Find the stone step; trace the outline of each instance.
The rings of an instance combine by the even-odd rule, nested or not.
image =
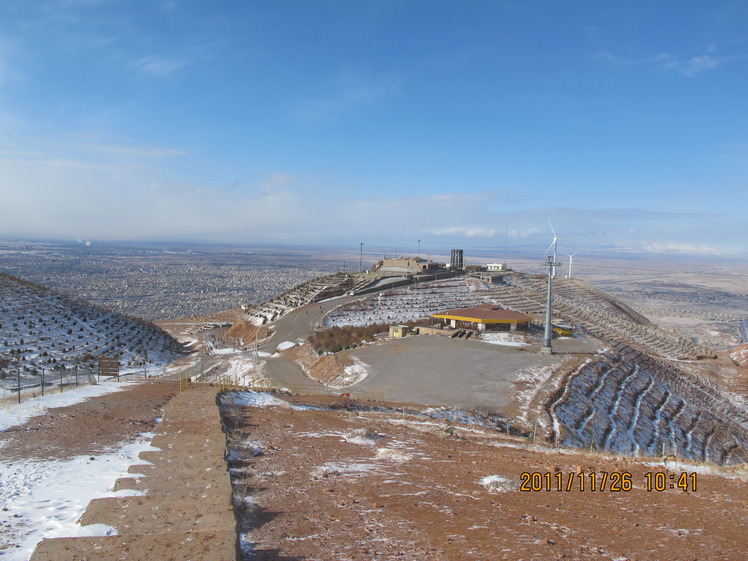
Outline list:
[[[231,483],[225,460],[226,441],[216,401],[216,391],[209,388],[194,388],[178,394],[165,405],[163,419],[151,444],[160,450],[143,451],[139,458],[146,463],[131,466],[128,470],[133,476],[117,479],[113,491],[129,489],[144,493],[136,495],[95,499],[90,502],[80,521],[81,525],[103,524],[112,527],[115,535],[97,537],[59,538],[44,540],[38,544],[30,561],[133,560],[151,561],[193,559],[209,561],[233,561],[238,558],[236,520],[233,512]]]
[[[178,561],[189,560],[212,561],[235,561],[238,557],[236,550],[236,531],[228,531],[173,533],[129,535],[82,538],[55,538],[42,541],[37,547],[32,557],[32,561],[91,561],[95,560],[108,561],[114,560],[133,561]]]

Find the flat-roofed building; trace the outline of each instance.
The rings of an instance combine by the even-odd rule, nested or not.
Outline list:
[[[508,269],[506,264],[504,263],[488,263],[486,266],[486,270],[490,272],[507,271]]]
[[[418,274],[435,272],[443,268],[442,264],[437,263],[418,257],[397,257],[393,258],[384,258],[381,262],[377,270],[381,272],[407,274]]]
[[[504,309],[490,304],[483,304],[476,307],[447,310],[437,314],[432,314],[432,318],[435,318],[448,321],[452,328],[473,329],[480,331],[512,331],[528,329],[532,317],[522,313]]]
[[[410,326],[404,325],[392,325],[389,329],[389,333],[391,337],[397,338],[401,338],[406,336],[411,330]]]

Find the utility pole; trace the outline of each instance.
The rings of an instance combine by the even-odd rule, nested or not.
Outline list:
[[[363,242],[360,242],[360,272],[363,272],[362,262],[363,248]]]
[[[419,238],[418,243],[418,256],[420,259],[420,245],[421,241]]]
[[[548,260],[547,265],[549,269],[548,279],[547,305],[546,309],[545,328],[543,345],[541,349],[541,353],[546,354],[553,354],[551,342],[552,338],[552,282],[557,264],[552,256],[548,256]]]

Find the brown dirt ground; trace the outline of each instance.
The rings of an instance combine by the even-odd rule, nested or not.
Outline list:
[[[352,560],[387,559],[458,560],[466,559],[729,560],[745,559],[748,541],[743,528],[748,504],[748,489],[744,479],[698,474],[696,490],[647,491],[645,473],[659,471],[676,478],[689,468],[681,466],[666,470],[661,459],[652,467],[641,461],[574,452],[533,449],[526,440],[509,438],[497,433],[456,426],[456,438],[446,434],[446,423],[382,412],[295,410],[286,407],[246,408],[236,430],[265,449],[261,455],[234,464],[246,474],[242,484],[254,503],[246,510],[253,526],[247,537],[255,544],[256,559]],[[561,473],[565,486],[569,474],[631,473],[631,491],[591,491],[579,489],[577,477],[571,491],[555,491],[555,473]],[[554,491],[521,492],[522,472],[552,473]],[[347,441],[345,437],[356,430],[375,436],[368,445]],[[482,478],[493,475],[503,477],[502,489],[491,490],[480,484]]]
[[[446,423],[400,414],[343,410],[295,410],[289,407],[242,408],[241,419],[228,423],[243,437],[260,443],[265,452],[233,465],[243,471],[242,487],[253,501],[245,510],[253,526],[247,538],[254,543],[255,559],[318,560],[418,559],[429,560],[497,559],[672,560],[744,560],[748,545],[744,524],[748,510],[746,465],[724,470],[727,476],[699,474],[697,490],[645,491],[646,473],[659,471],[676,476],[690,469],[683,465],[666,470],[659,459],[649,466],[642,461],[577,452],[533,449],[525,440],[455,424],[456,438],[445,433]],[[55,410],[0,435],[7,443],[3,449],[5,457],[62,458],[80,454],[94,455],[153,427],[153,420],[178,389],[175,383],[144,383],[113,394]],[[630,472],[634,488],[627,492],[580,490],[577,482],[571,491],[520,492],[523,472],[561,473],[566,483],[568,474]],[[170,560],[175,552],[155,544],[148,561]],[[340,398],[285,398],[318,405],[345,404]],[[503,477],[498,489],[485,488],[479,480],[492,475]],[[373,437],[368,445],[344,437],[356,430]]]

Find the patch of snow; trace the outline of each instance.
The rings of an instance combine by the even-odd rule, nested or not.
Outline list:
[[[353,365],[346,366],[343,370],[343,374],[327,385],[334,389],[340,389],[349,387],[359,383],[367,377],[369,373],[369,365],[365,363],[356,357],[350,357],[355,361]]]
[[[524,336],[507,333],[483,333],[479,336],[481,341],[492,344],[517,347],[522,347],[530,345],[524,340]]]
[[[407,462],[413,459],[413,456],[403,451],[389,448],[381,448],[377,450],[377,457],[383,459],[402,463]]]
[[[345,437],[344,433],[335,431],[323,433],[323,432],[308,431],[306,432],[299,432],[292,435],[293,437],[300,438],[313,438],[332,437],[343,438]]]
[[[268,393],[255,392],[250,390],[245,391],[237,391],[228,393],[223,396],[221,402],[222,405],[235,405],[257,407],[279,406],[288,407],[289,403]]]
[[[289,341],[283,341],[277,345],[277,351],[281,352],[288,349],[292,348],[297,345],[297,343]]]
[[[292,409],[300,411],[314,411],[325,410],[325,408],[323,407],[307,405],[292,405]]]
[[[359,428],[347,433],[344,438],[345,442],[367,446],[372,446],[376,444],[376,440],[381,436],[368,430],[363,428]]]
[[[212,354],[218,355],[225,354],[235,354],[243,351],[241,351],[241,350],[229,347],[230,348],[225,348],[217,349],[213,348],[212,350]]]
[[[343,476],[356,476],[373,474],[381,472],[380,466],[370,462],[353,460],[349,463],[337,462],[329,462],[312,470],[312,475],[318,477]]]
[[[517,396],[520,403],[518,418],[524,421],[528,421],[527,416],[529,407],[533,400],[537,392],[546,387],[550,379],[557,370],[558,365],[549,365],[526,368],[518,371],[515,380],[528,382],[529,389],[523,390],[518,392]]]
[[[77,523],[91,500],[107,496],[125,496],[133,493],[129,491],[114,493],[112,489],[116,478],[133,475],[126,472],[130,465],[140,462],[137,455],[146,450],[159,450],[149,445],[151,434],[108,454],[98,455],[94,461],[88,456],[80,456],[64,461],[38,461],[0,462],[0,502],[3,506],[0,516],[0,525],[3,529],[0,539],[0,549],[3,553],[3,559],[9,561],[28,561],[37,543],[45,538],[112,535],[116,533],[114,529],[102,524],[82,526]]]
[[[490,475],[480,479],[478,483],[486,488],[490,491],[497,492],[504,492],[516,489],[518,486],[516,482],[512,480],[499,475]]]

